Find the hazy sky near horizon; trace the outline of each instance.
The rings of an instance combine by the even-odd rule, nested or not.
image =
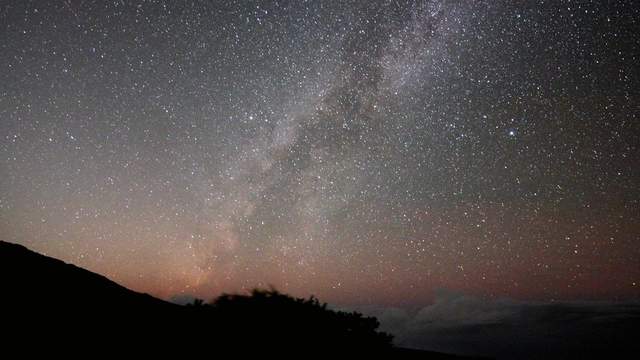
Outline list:
[[[0,13],[0,237],[100,273],[131,288],[165,298],[187,295],[209,298],[221,293],[272,285],[282,291],[338,303],[383,304],[418,304],[431,301],[437,288],[453,289],[474,295],[548,301],[586,299],[615,300],[640,298],[640,78],[640,13],[632,1],[175,1],[1,1]]]

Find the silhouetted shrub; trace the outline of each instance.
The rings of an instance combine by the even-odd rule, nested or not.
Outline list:
[[[290,348],[294,346],[298,347],[324,349],[333,348],[367,351],[391,348],[392,335],[377,331],[379,324],[376,318],[366,317],[359,313],[329,310],[326,303],[321,303],[313,296],[308,299],[296,298],[280,293],[275,290],[256,290],[249,295],[221,295],[210,304],[210,309],[219,326],[225,329],[224,336],[234,340],[251,338],[254,344],[259,344],[270,348],[277,347]]]

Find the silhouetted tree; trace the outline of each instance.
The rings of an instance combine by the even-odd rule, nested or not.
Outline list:
[[[201,307],[206,305],[203,299],[195,298],[192,303],[185,304],[188,306],[195,307]]]

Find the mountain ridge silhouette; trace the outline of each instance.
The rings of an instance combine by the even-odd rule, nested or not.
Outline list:
[[[183,354],[195,354],[212,349],[219,352],[253,353],[287,355],[352,354],[390,357],[404,359],[466,359],[470,358],[433,352],[392,347],[390,335],[379,332],[377,319],[353,312],[349,313],[330,310],[316,299],[297,299],[273,290],[257,290],[247,295],[223,295],[209,304],[199,302],[185,306],[170,303],[147,294],[132,291],[103,276],[60,260],[37,253],[21,245],[0,241],[0,282],[3,292],[0,302],[4,327],[10,331],[2,337],[7,344],[29,342],[52,344],[63,350],[65,342],[78,347],[138,350],[145,354],[179,351]]]

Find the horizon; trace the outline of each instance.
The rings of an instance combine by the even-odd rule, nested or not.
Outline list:
[[[513,299],[519,309],[537,303],[634,303],[640,300],[640,148],[639,9],[630,4],[470,2],[440,1],[314,3],[294,2],[115,2],[85,1],[43,2],[5,1],[0,6],[0,192],[0,238],[103,275],[128,288],[167,300],[182,296],[206,299],[268,286],[298,297],[314,296],[333,305],[377,308],[424,308],[439,302],[448,291],[483,310]]]
[[[2,299],[3,308],[13,309],[8,318],[20,322],[14,327],[51,326],[59,316],[70,325],[76,323],[83,332],[96,326],[105,329],[105,322],[115,321],[121,326],[131,318],[146,319],[138,322],[138,329],[159,329],[175,343],[181,336],[165,329],[180,323],[193,329],[203,325],[208,329],[199,332],[205,339],[212,335],[232,339],[240,334],[232,335],[227,331],[240,330],[246,342],[246,327],[260,329],[251,336],[250,343],[280,343],[274,339],[297,339],[307,344],[319,341],[333,349],[344,351],[343,346],[362,352],[387,349],[395,359],[397,355],[450,358],[454,355],[528,359],[577,357],[594,358],[637,351],[637,343],[633,335],[640,317],[640,302],[590,302],[582,301],[545,303],[507,299],[494,300],[448,291],[438,291],[434,304],[421,307],[407,308],[377,306],[359,307],[343,307],[325,303],[314,297],[298,298],[273,290],[255,290],[248,294],[222,296],[206,304],[191,299],[181,306],[175,306],[124,288],[101,276],[53,258],[43,256],[16,244],[0,241],[0,252],[3,282],[6,292],[14,296]],[[39,300],[43,294],[55,293],[44,308]],[[280,352],[299,348],[295,346],[277,346]],[[338,332],[353,339],[345,342]],[[218,325],[211,330],[211,320]],[[344,333],[345,328],[358,331]],[[189,337],[189,343],[194,344],[194,337]],[[264,325],[271,329],[266,334]],[[119,338],[109,334],[111,340]],[[300,325],[307,328],[300,332]],[[413,352],[406,349],[422,350]]]

